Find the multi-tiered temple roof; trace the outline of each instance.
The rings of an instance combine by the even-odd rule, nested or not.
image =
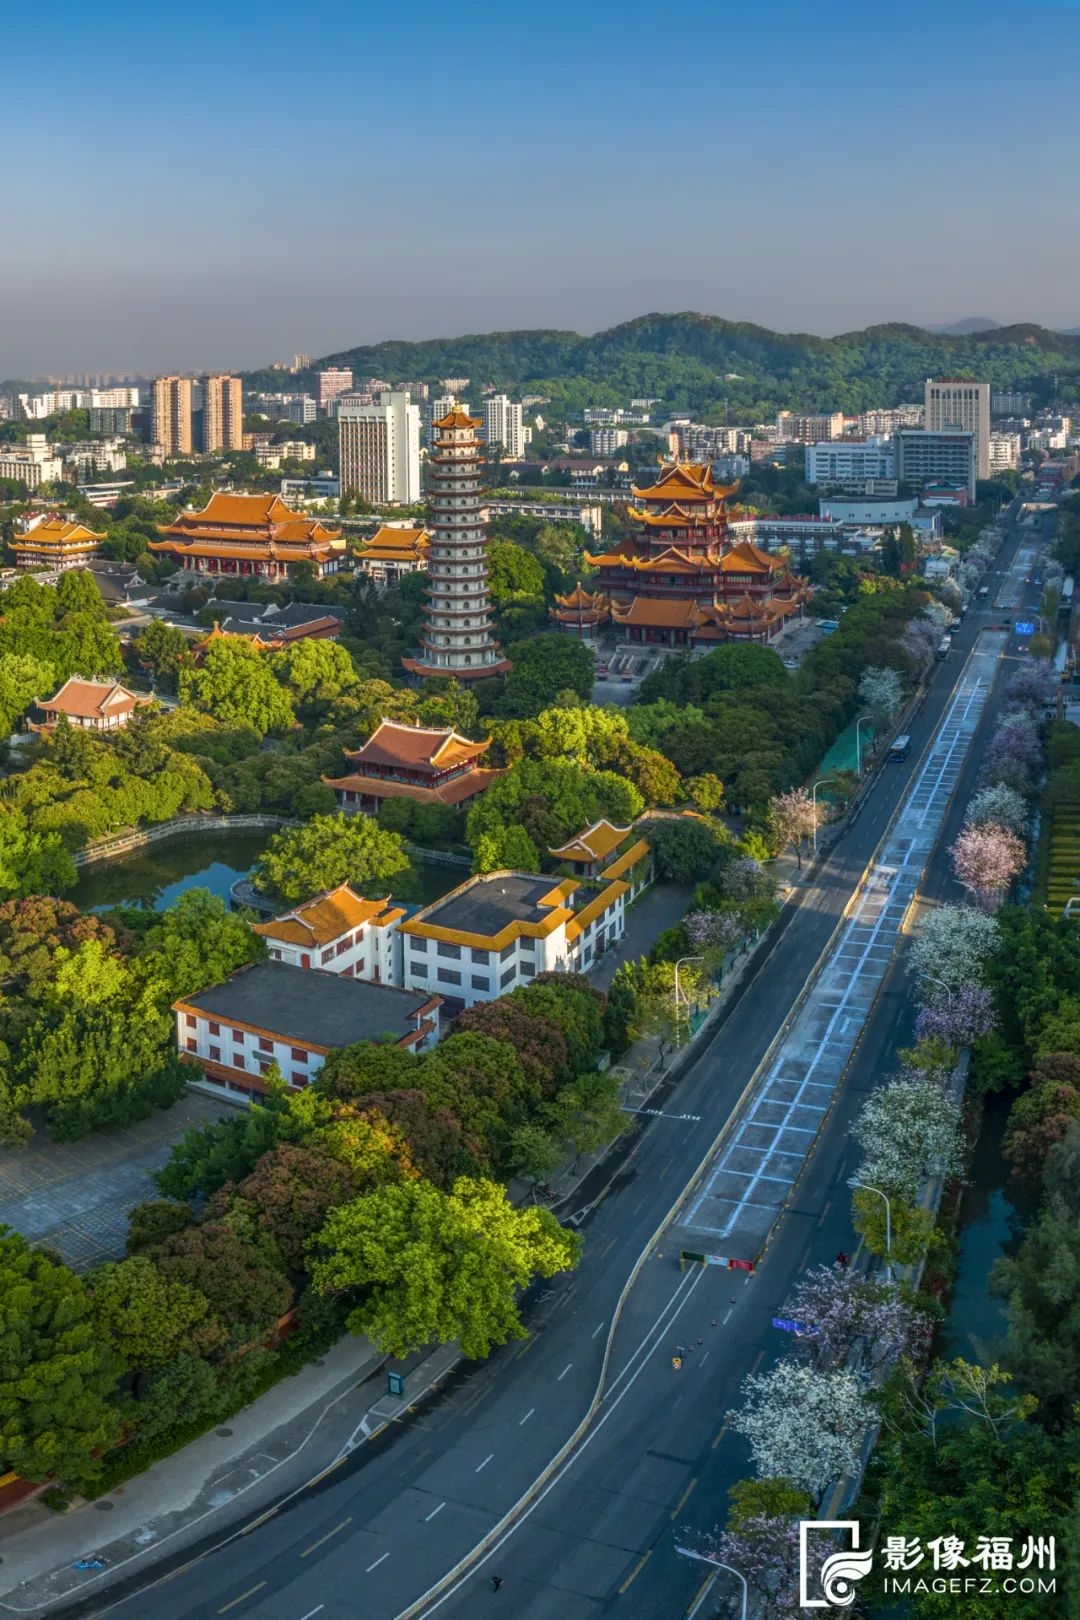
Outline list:
[[[168,555],[178,567],[200,573],[284,579],[301,563],[310,566],[318,577],[338,571],[347,550],[341,530],[292,512],[278,495],[238,495],[215,493],[200,512],[182,512],[172,524],[158,528],[164,539],[149,544],[150,551]]]

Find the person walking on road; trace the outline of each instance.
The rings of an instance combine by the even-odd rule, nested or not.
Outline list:
[[[503,1578],[497,1574],[491,1576],[491,1586],[493,1592],[498,1592],[503,1583]]]

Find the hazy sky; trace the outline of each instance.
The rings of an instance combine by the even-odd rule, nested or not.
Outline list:
[[[902,8],[832,0],[778,0],[669,7],[630,0],[544,0],[534,5],[324,0],[310,8],[273,0],[197,0],[155,12],[141,0],[54,0],[47,17],[26,5],[5,16],[0,181],[0,377],[103,368],[241,367],[383,339],[550,325],[593,331],[646,311],[695,309],[782,329],[833,333],[892,318],[927,323],[974,315],[1080,326],[1080,218],[1071,167],[1080,4],[1001,0],[909,0]]]

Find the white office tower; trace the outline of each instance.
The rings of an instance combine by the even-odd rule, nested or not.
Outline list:
[[[990,385],[968,377],[927,378],[925,386],[925,427],[928,432],[946,433],[959,431],[972,433],[975,453],[975,475],[978,480],[990,477],[990,426],[991,414]]]
[[[343,398],[338,404],[340,485],[342,494],[353,493],[373,504],[412,505],[420,499],[419,407],[413,404],[407,391],[380,392],[375,403],[354,404]]]
[[[483,403],[485,441],[488,447],[501,446],[504,458],[508,460],[519,460],[523,457],[525,445],[522,406],[511,402],[506,395],[494,395]]]

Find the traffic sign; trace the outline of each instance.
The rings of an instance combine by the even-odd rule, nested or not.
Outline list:
[[[1016,635],[1027,636],[1034,634],[1035,624],[1031,621],[1016,621],[1014,627]]]
[[[772,1326],[779,1330],[793,1333],[799,1336],[805,1336],[811,1333],[812,1329],[806,1325],[793,1319],[787,1319],[778,1317],[772,1319]]]
[[[405,1390],[405,1378],[403,1374],[390,1371],[387,1374],[387,1395],[404,1398]]]

